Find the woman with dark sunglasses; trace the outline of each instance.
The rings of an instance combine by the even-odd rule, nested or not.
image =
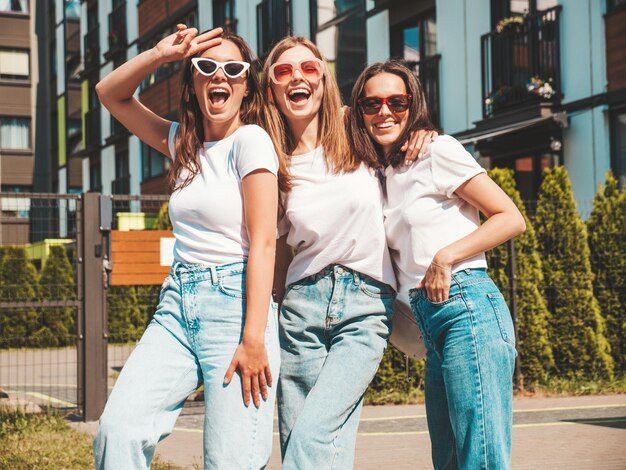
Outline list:
[[[378,160],[386,175],[386,193],[383,205],[387,240],[398,277],[399,297],[410,304],[422,332],[427,351],[425,382],[426,407],[434,467],[438,469],[461,468],[501,469],[510,467],[512,412],[512,378],[516,354],[514,330],[507,306],[502,295],[486,273],[485,252],[524,231],[524,220],[515,205],[491,179],[459,142],[449,136],[440,136],[431,144],[425,157],[409,167],[403,166],[400,146],[409,133],[431,126],[423,92],[416,75],[401,62],[394,60],[369,66],[358,78],[353,89],[349,130],[353,152]],[[487,217],[486,223],[480,224],[479,210]]]
[[[275,305],[270,302],[274,264],[278,199],[277,180],[278,160],[270,137],[257,125],[262,101],[251,50],[239,36],[222,33],[221,27],[199,35],[196,29],[178,25],[178,31],[110,73],[96,87],[102,103],[117,119],[144,142],[171,158],[169,212],[175,238],[174,262],[161,290],[159,305],[143,337],[127,361],[108,400],[94,444],[96,469],[148,469],[157,443],[171,432],[186,398],[202,383],[205,392],[204,469],[264,469],[271,453],[274,398],[273,375],[278,376],[279,358]],[[183,70],[179,122],[169,122],[146,108],[132,96],[144,77],[165,63],[183,60]]]
[[[279,183],[282,193],[282,216],[280,222],[275,287],[281,303],[279,322],[281,353],[281,373],[278,384],[278,407],[283,470],[300,470],[330,468],[349,469],[353,467],[355,443],[363,396],[377,369],[387,344],[395,294],[395,278],[385,240],[379,184],[369,163],[350,151],[337,83],[317,47],[305,38],[289,37],[280,41],[270,52],[264,66],[262,88],[268,92],[269,102],[265,109],[265,127],[273,139],[281,161]],[[410,141],[424,137],[424,132]]]

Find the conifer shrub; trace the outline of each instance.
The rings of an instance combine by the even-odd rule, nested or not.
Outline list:
[[[0,300],[5,302],[18,301],[34,301],[40,299],[39,282],[37,270],[28,257],[24,247],[17,246],[15,247],[4,247],[2,259],[0,266]],[[29,345],[33,334],[39,326],[39,315],[34,307],[14,307],[0,311],[0,330],[2,334],[0,341],[0,347],[21,347]]]
[[[616,371],[622,374],[626,372],[626,307],[626,192],[619,190],[618,182],[609,170],[606,177],[606,184],[598,190],[593,202],[593,208],[587,223],[589,242],[591,253],[591,265],[595,276],[593,286],[595,295],[599,304],[601,313],[606,322],[606,336],[610,345]]]
[[[512,200],[521,212],[526,223],[526,231],[514,239],[514,244],[516,279],[516,296],[518,341],[516,347],[518,351],[523,380],[518,386],[532,388],[533,383],[545,381],[547,374],[554,366],[554,359],[548,335],[549,314],[541,289],[543,282],[542,263],[539,254],[535,231],[528,217],[520,195],[516,188],[512,170],[495,168],[489,171],[490,176]],[[509,268],[510,261],[507,244],[503,244],[486,253],[490,275],[505,297],[509,306],[511,306]]]
[[[168,202],[164,202],[159,211],[154,227],[155,230],[172,230],[172,225],[169,217],[168,206]]]
[[[64,246],[51,246],[49,256],[42,269],[40,281],[42,299],[52,301],[76,300],[76,288],[73,268],[69,260]],[[76,330],[75,318],[77,309],[70,307],[44,307],[41,313],[39,327],[34,334],[38,344],[42,346],[61,346],[70,344],[74,342]]]
[[[107,291],[108,324],[109,336],[109,343],[123,343],[139,339],[145,328],[146,321],[141,308],[138,303],[137,290],[135,286],[111,286]]]
[[[601,315],[598,303],[593,292],[593,281],[586,227],[578,212],[567,173],[563,167],[544,170],[544,178],[540,186],[535,219],[535,227],[543,264],[545,293],[550,313],[549,337],[551,341],[557,370],[561,377],[588,377],[611,378],[613,371],[613,362],[608,341],[605,336],[605,322]]]

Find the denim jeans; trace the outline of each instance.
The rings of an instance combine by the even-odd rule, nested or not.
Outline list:
[[[214,267],[175,264],[163,285],[156,313],[137,346],[128,359],[107,402],[94,443],[96,469],[149,469],[157,442],[170,434],[186,398],[204,382],[205,406],[204,433],[204,469],[257,469],[265,467],[271,455],[273,417],[276,386],[270,387],[268,399],[257,409],[252,403],[247,409],[243,403],[240,376],[236,373],[229,385],[223,386],[224,376],[242,336],[245,317],[245,262]],[[266,348],[273,376],[278,376],[280,355],[275,304],[270,306],[265,337]]]
[[[390,286],[339,265],[332,265],[313,275],[290,285],[283,301],[279,321],[279,330],[281,349],[281,372],[278,389],[279,425],[284,470],[349,469],[353,467],[355,442],[362,406],[362,398],[377,369],[387,344],[395,292]]]
[[[427,418],[432,445],[432,458],[435,469],[505,469],[510,467],[512,415],[512,380],[516,356],[514,329],[509,311],[503,297],[484,269],[468,269],[453,274],[449,299],[443,302],[436,303],[429,300],[424,289],[410,289],[411,306],[421,330],[427,350],[427,359],[425,379],[425,394]]]

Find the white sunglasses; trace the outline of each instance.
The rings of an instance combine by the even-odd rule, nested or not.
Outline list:
[[[220,67],[228,78],[237,78],[241,76],[249,69],[250,65],[249,63],[241,61],[235,61],[219,62],[209,58],[192,58],[191,61],[193,65],[199,73],[205,76],[211,76],[215,74]]]

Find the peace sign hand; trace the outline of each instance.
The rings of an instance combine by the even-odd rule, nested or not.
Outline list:
[[[218,45],[222,42],[221,34],[223,33],[223,29],[219,27],[199,35],[197,28],[189,28],[184,24],[177,24],[178,31],[164,38],[155,46],[155,50],[164,62],[171,62],[181,60],[195,55]]]

